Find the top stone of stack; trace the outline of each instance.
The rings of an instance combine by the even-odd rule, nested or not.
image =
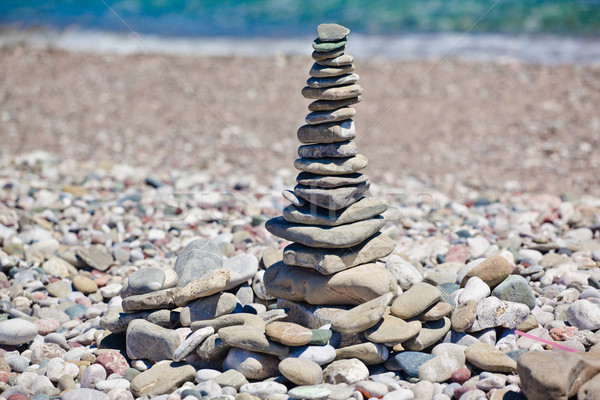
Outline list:
[[[349,29],[340,25],[333,23],[326,24],[322,24],[317,27],[318,39],[324,42],[334,42],[339,41],[346,38],[350,31]]]

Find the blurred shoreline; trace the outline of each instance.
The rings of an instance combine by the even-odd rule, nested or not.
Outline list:
[[[600,64],[600,42],[597,38],[544,35],[477,33],[443,33],[411,33],[388,35],[375,35],[353,34],[348,50],[359,59],[378,58],[393,60],[426,60],[444,57],[469,61],[508,62],[515,61],[546,65],[569,64]],[[305,36],[280,38],[274,37],[174,37],[79,29],[17,28],[5,27],[0,29],[0,47],[24,46],[39,49],[73,51],[100,54],[119,54],[123,55],[154,54],[208,56],[243,56],[304,55],[310,53],[313,37]]]

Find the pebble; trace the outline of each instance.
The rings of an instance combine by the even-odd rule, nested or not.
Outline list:
[[[344,383],[351,385],[368,378],[369,374],[368,368],[359,359],[349,359],[347,360],[340,360],[334,361],[323,370],[323,380],[327,383],[333,384]]]
[[[0,321],[0,345],[19,345],[30,342],[37,336],[38,332],[36,325],[29,321],[19,318],[9,319],[11,320]]]
[[[424,282],[418,282],[408,290],[399,295],[393,303],[392,302],[391,311],[392,315],[402,319],[408,319],[416,316],[422,313],[428,308],[440,300],[441,296],[440,290],[436,287]]]

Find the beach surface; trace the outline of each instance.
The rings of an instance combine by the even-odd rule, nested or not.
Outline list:
[[[41,149],[64,159],[99,162],[106,160],[147,167],[161,177],[176,169],[218,170],[225,177],[236,174],[259,180],[261,176],[281,175],[288,184],[295,176],[292,166],[297,145],[296,131],[303,123],[309,101],[299,95],[312,63],[310,57],[290,55],[213,57],[156,54],[136,55],[92,54],[16,46],[7,46],[0,50],[0,154],[6,160]],[[370,161],[367,171],[373,183],[392,188],[409,177],[447,193],[468,196],[470,189],[497,193],[538,192],[579,197],[600,194],[600,113],[600,65],[534,65],[511,61],[493,63],[444,59],[405,61],[376,59],[356,59],[355,66],[365,93],[356,108],[357,145]]]

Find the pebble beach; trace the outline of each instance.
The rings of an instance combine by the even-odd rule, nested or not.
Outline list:
[[[360,159],[353,148],[334,149],[362,163],[340,174],[354,174],[366,165],[369,178],[335,207],[352,207],[364,192],[386,204],[385,221],[368,232],[393,244],[384,256],[364,247],[356,250],[364,262],[344,258],[309,268],[286,271],[284,265],[302,265],[288,245],[322,246],[358,233],[357,229],[330,239],[319,233],[295,234],[283,221],[315,191],[281,193],[296,186],[294,163],[302,124],[317,126],[332,116],[313,113],[304,121],[308,102],[300,95],[313,60],[308,56],[232,57],[95,55],[15,46],[0,49],[0,244],[0,397],[7,400],[84,399],[246,400],[325,399],[443,400],[456,399],[599,399],[600,389],[600,197],[599,180],[600,118],[597,114],[600,82],[599,65],[532,65],[511,61],[500,62],[355,60],[363,100],[337,119],[354,119],[357,146],[366,157]],[[313,161],[316,151],[334,151],[313,145],[299,155]],[[310,174],[322,167],[297,162],[296,168]],[[308,82],[318,88],[329,76]]]

